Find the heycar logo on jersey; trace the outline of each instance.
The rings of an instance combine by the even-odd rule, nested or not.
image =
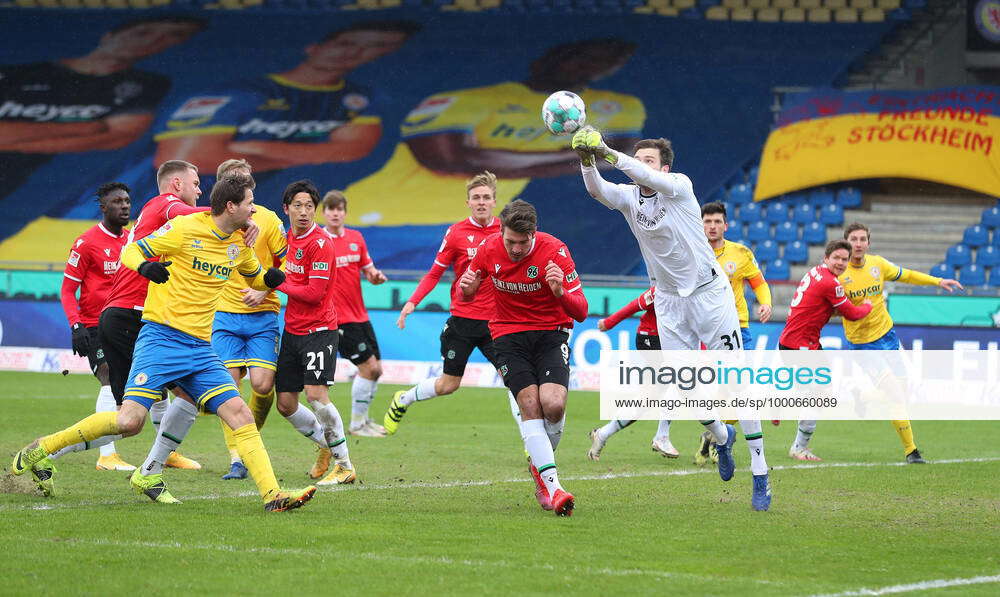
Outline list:
[[[323,136],[335,129],[345,124],[345,121],[338,120],[318,121],[266,121],[255,118],[239,127],[238,131],[242,134],[266,134],[282,139],[292,137],[316,137]]]
[[[0,105],[0,118],[19,118],[42,122],[54,121],[67,122],[96,119],[105,115],[111,111],[111,107],[95,104],[83,105],[22,104],[9,100]]]
[[[211,276],[223,280],[228,280],[231,274],[232,269],[229,267],[209,263],[194,256],[192,263],[193,269],[205,272]]]
[[[847,296],[852,299],[881,294],[882,289],[881,284],[875,284],[856,291],[848,291]]]

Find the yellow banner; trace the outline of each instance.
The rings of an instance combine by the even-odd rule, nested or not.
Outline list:
[[[1000,119],[982,111],[940,107],[893,112],[845,114],[799,121],[772,131],[765,144],[754,199],[761,200],[819,185],[865,178],[900,177],[944,183],[1000,197]]]

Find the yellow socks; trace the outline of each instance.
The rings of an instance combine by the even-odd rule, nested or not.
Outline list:
[[[63,430],[41,439],[40,445],[48,454],[52,454],[68,446],[83,442],[89,442],[106,435],[116,435],[120,433],[117,424],[117,411],[112,411],[96,413]]]
[[[232,461],[234,462],[240,458],[233,432],[225,421],[219,418],[223,433],[225,443]]]
[[[274,498],[280,490],[276,479],[266,450],[261,439],[260,433],[254,424],[247,424],[237,429],[232,432],[237,449],[243,462],[257,486],[261,496],[266,502]]]
[[[917,449],[914,440],[911,425],[909,420],[893,420],[891,422],[900,438],[904,449],[904,455],[906,455]]]
[[[262,428],[266,420],[275,399],[275,392],[273,388],[268,394],[260,394],[252,390],[249,404],[249,408],[254,418],[258,431]]]

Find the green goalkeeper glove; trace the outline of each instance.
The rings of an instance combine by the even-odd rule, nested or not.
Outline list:
[[[586,141],[586,137],[589,132],[594,130],[590,127],[584,127],[575,133],[572,139],[571,146],[573,150],[577,152],[583,165],[590,166],[594,166],[594,154],[587,146]]]
[[[596,157],[600,157],[614,166],[617,162],[617,155],[607,146],[602,137],[600,132],[590,127],[586,127],[575,134],[572,141],[572,146],[578,153],[585,151]]]

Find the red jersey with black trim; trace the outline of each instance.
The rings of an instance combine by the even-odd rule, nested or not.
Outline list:
[[[335,278],[340,275],[336,267],[336,257],[334,240],[323,227],[315,224],[304,234],[296,236],[293,229],[288,232],[288,247],[285,259],[286,282],[282,285],[309,286],[315,279],[326,281],[321,287],[323,291],[322,298],[319,304],[309,303],[289,295],[285,313],[285,331],[297,335],[305,335],[317,331],[338,329],[338,312],[335,306],[336,290]]]
[[[129,234],[126,244],[140,240],[157,230],[171,219],[177,216],[207,211],[208,207],[192,207],[175,195],[168,193],[154,197],[146,203]],[[144,306],[147,292],[148,280],[132,269],[120,267],[115,275],[104,309],[115,307],[142,310]]]
[[[813,350],[820,348],[820,334],[823,326],[827,324],[835,309],[848,300],[843,286],[824,263],[812,268],[804,275],[790,304],[790,311],[784,328],[779,340],[780,344],[793,349],[806,348]]]
[[[495,339],[504,335],[524,331],[572,328],[573,320],[563,307],[559,299],[555,297],[545,279],[545,269],[549,261],[555,262],[563,271],[565,276],[563,284],[565,293],[583,293],[582,285],[573,260],[567,246],[556,237],[543,232],[536,232],[530,252],[518,262],[511,260],[503,243],[502,234],[496,234],[484,239],[468,269],[478,273],[482,281],[481,285],[490,284],[493,288],[495,300],[495,311],[489,322],[490,335]]]
[[[471,301],[465,301],[459,283],[460,277],[469,267],[483,240],[492,235],[500,232],[500,219],[495,217],[485,226],[480,225],[474,218],[469,217],[449,227],[443,239],[431,270],[409,300],[417,305],[426,295],[448,267],[453,267],[455,278],[451,286],[451,296],[450,311],[454,316],[477,320],[490,320],[493,315],[495,307],[494,293],[491,284],[481,284]],[[427,278],[432,278],[434,283],[424,284]]]
[[[70,327],[80,322],[86,327],[93,327],[97,324],[101,311],[111,290],[113,281],[120,264],[120,256],[122,249],[128,241],[129,230],[125,228],[117,235],[108,230],[102,223],[98,223],[78,237],[71,248],[63,276],[74,284],[70,284],[73,294],[62,302]],[[78,286],[80,290],[79,302],[76,301],[75,291]]]
[[[658,331],[657,322],[654,305],[655,287],[652,287],[638,297],[638,303],[643,312],[638,325],[637,333],[645,335],[654,335],[658,336]]]
[[[361,270],[374,265],[362,234],[356,230],[345,227],[339,236],[326,229],[326,233],[332,238],[336,259],[336,306],[339,323],[367,322],[369,318],[363,299],[361,287]]]

